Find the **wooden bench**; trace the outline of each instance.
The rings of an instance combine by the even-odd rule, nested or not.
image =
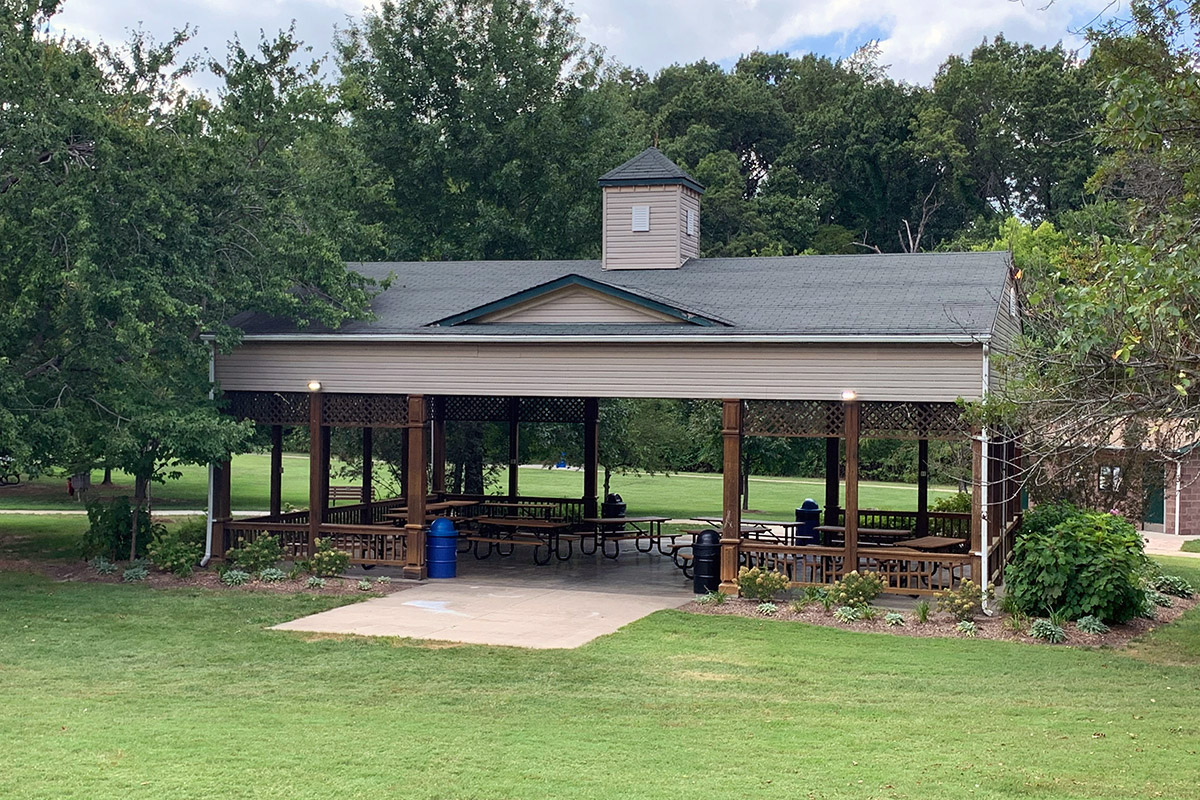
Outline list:
[[[335,504],[339,500],[349,500],[360,503],[362,502],[362,486],[330,486],[328,499],[331,504]],[[374,498],[374,494],[372,490],[372,501]]]

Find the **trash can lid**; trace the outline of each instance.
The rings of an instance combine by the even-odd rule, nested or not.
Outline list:
[[[819,509],[819,505],[814,499],[808,498],[803,501],[801,507],[802,509],[811,510]]]
[[[431,523],[429,534],[432,536],[456,536],[457,532],[452,520],[446,517],[438,517]]]

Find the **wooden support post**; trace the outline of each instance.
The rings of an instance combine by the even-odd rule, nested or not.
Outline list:
[[[325,460],[323,451],[324,438],[321,425],[323,402],[323,395],[319,392],[310,392],[309,436],[310,442],[309,465],[310,478],[309,485],[308,556],[314,556],[316,551],[316,541],[319,536],[323,503],[323,485],[322,466]]]
[[[361,502],[363,506],[360,515],[360,524],[369,525],[373,522],[371,506],[373,499],[373,429],[365,426],[362,430],[362,475]]]
[[[431,423],[431,452],[432,493],[441,500],[446,492],[446,442],[445,397],[435,397],[432,401],[433,415]]]
[[[332,428],[328,426],[321,426],[321,437],[322,441],[321,450],[321,521],[326,522],[328,518],[330,504],[329,495],[329,489],[331,481],[331,438]]]
[[[1001,535],[1007,522],[1007,508],[1005,501],[1007,485],[1004,474],[1005,466],[1005,443],[992,440],[988,445],[987,495],[988,501],[988,524],[989,539],[994,541]]]
[[[983,501],[983,484],[985,477],[985,455],[980,431],[975,431],[972,437],[971,447],[972,479],[972,493],[970,537],[970,551],[973,557],[972,566],[972,577],[981,587],[986,582],[986,578],[981,576],[982,566],[981,554],[982,550],[983,516],[985,512]]]
[[[213,557],[223,559],[227,550],[233,544],[226,541],[225,532],[225,525],[232,519],[231,506],[231,461],[227,458],[214,464],[213,477]]]
[[[598,399],[588,397],[584,402],[584,440],[583,469],[584,477],[583,498],[585,518],[597,516],[599,414]]]
[[[929,459],[929,441],[923,438],[918,441],[918,467],[916,536],[921,537],[928,535],[929,526],[928,505]]]
[[[826,445],[825,462],[825,496],[824,525],[835,525],[839,523],[838,514],[840,503],[840,437],[828,437],[824,440]]]
[[[846,458],[845,514],[845,573],[858,568],[858,488],[860,417],[861,408],[857,400],[848,400],[844,402],[845,422]]]
[[[422,580],[426,577],[425,554],[425,526],[427,483],[426,416],[426,405],[424,395],[409,395],[408,423],[407,436],[409,461],[407,475],[407,488],[406,561],[403,571],[404,578]]]
[[[282,466],[282,451],[283,429],[281,425],[272,425],[271,430],[270,495],[269,513],[274,518],[278,518],[282,512],[281,486]]]
[[[508,500],[513,503],[518,497],[519,485],[519,432],[520,398],[512,396],[509,400],[509,449]]]
[[[407,497],[407,492],[409,472],[410,446],[410,438],[406,435],[401,438],[400,455],[400,472],[399,474],[402,496]]]
[[[739,565],[741,528],[741,454],[743,427],[742,400],[727,399],[723,401],[722,424],[723,460],[723,505],[721,539],[720,591],[736,596],[738,592],[737,577]]]

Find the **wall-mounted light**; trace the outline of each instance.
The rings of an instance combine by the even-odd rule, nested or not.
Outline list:
[[[318,392],[322,389],[322,385],[318,380],[313,380],[308,383],[308,389],[312,392]]]
[[[841,396],[843,401],[852,401],[857,399],[857,392],[851,389],[847,389],[842,391]]]

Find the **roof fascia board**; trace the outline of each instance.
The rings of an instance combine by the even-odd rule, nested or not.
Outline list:
[[[426,327],[454,327],[505,310],[564,288],[576,286],[596,291],[607,296],[651,310],[686,323],[704,327],[727,324],[722,322],[686,311],[670,305],[627,290],[575,274],[571,274],[521,291],[464,312],[435,321]]]
[[[325,334],[294,333],[290,334],[245,334],[241,341],[272,342],[423,342],[458,343],[513,342],[550,344],[568,342],[607,343],[645,343],[658,344],[687,342],[700,343],[862,344],[931,344],[982,345],[990,341],[990,336],[952,335],[939,334],[878,336],[872,335],[787,335],[753,334],[710,335],[600,334],[441,334],[419,333],[369,334]]]
[[[679,185],[685,186],[701,194],[705,193],[705,188],[695,181],[677,177],[669,178],[630,178],[602,179],[597,182],[600,187],[617,186],[646,186]]]

